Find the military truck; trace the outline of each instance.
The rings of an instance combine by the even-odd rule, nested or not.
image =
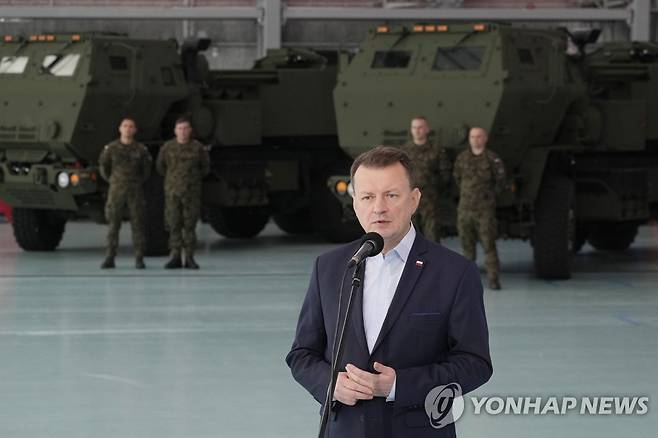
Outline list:
[[[336,74],[336,55],[289,49],[273,51],[251,70],[226,72],[210,71],[201,52],[209,46],[209,40],[190,40],[179,46],[177,42],[133,39],[121,34],[88,33],[82,34],[4,35],[0,45],[0,196],[14,208],[13,228],[17,243],[25,250],[53,250],[58,246],[68,220],[88,217],[102,223],[107,184],[99,178],[97,160],[104,145],[118,136],[117,125],[123,116],[132,116],[139,126],[138,139],[148,145],[154,157],[163,141],[173,136],[173,123],[179,115],[190,115],[198,139],[211,146],[212,174],[203,184],[203,217],[220,234],[230,237],[252,237],[261,231],[271,215],[283,230],[294,233],[319,232],[336,241],[358,235],[356,224],[341,221],[343,210],[326,185],[327,176],[345,170],[350,158],[338,147],[332,97]],[[163,217],[162,177],[155,175],[146,183],[147,255],[166,253],[167,239]]]
[[[211,146],[212,174],[204,183],[203,217],[218,233],[232,238],[257,236],[271,216],[283,230],[294,233],[318,232],[331,241],[346,241],[361,234],[351,204],[348,170],[352,157],[376,144],[400,145],[407,140],[409,119],[420,114],[429,118],[434,136],[454,156],[466,146],[468,127],[478,125],[490,131],[490,147],[504,159],[510,178],[509,190],[499,198],[497,216],[502,237],[528,239],[533,244],[536,273],[543,278],[569,278],[572,256],[586,241],[599,250],[622,250],[632,244],[639,226],[658,213],[658,124],[650,123],[658,117],[658,46],[646,43],[605,43],[588,50],[596,40],[597,32],[570,34],[564,30],[528,29],[499,24],[428,24],[408,26],[379,26],[370,33],[358,52],[337,54],[290,49],[274,50],[247,71],[211,71],[201,52],[208,47],[209,40],[186,41],[180,48],[175,41],[147,41],[106,33],[19,36],[6,35],[0,45],[0,197],[15,207],[14,231],[18,244],[26,250],[53,250],[59,243],[67,220],[87,216],[101,221],[106,186],[97,176],[97,157],[103,145],[115,137],[118,120],[127,113],[138,120],[140,138],[156,153],[161,141],[171,136],[174,119],[181,114],[191,114],[198,138]],[[148,254],[166,252],[166,235],[162,218],[162,181],[156,176],[147,182]],[[455,187],[445,192],[440,207],[446,234],[455,234],[456,191]]]
[[[497,212],[500,233],[503,237],[529,239],[533,246],[535,270],[541,278],[570,278],[572,256],[586,241],[599,250],[622,250],[632,245],[639,226],[658,214],[658,45],[647,43],[606,43],[593,47],[599,31],[571,33],[563,29],[539,30],[492,23],[476,24],[422,24],[410,26],[380,26],[373,30],[351,59],[343,54],[334,95],[340,146],[353,157],[375,144],[402,145],[408,138],[409,121],[415,115],[425,115],[433,128],[433,138],[447,148],[453,158],[467,146],[468,127],[479,126],[491,132],[489,146],[503,158],[510,177],[509,189],[499,198]],[[455,234],[457,192],[454,187],[441,200],[442,223],[446,225],[446,234]],[[347,217],[351,200],[348,190],[343,190],[350,178],[344,174],[331,177],[336,198],[343,201]]]

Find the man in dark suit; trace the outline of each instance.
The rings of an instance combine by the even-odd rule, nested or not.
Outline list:
[[[479,271],[471,261],[417,234],[410,220],[419,205],[421,193],[415,185],[412,165],[406,153],[394,148],[380,146],[357,157],[351,169],[355,212],[365,232],[377,232],[385,239],[382,254],[367,259],[362,289],[358,293],[344,343],[344,353],[336,386],[329,424],[331,437],[350,438],[372,437],[380,438],[455,437],[454,423],[438,429],[431,423],[425,408],[426,396],[437,386],[457,383],[464,394],[486,383],[492,374],[488,342],[488,332]],[[359,246],[359,242],[354,242],[322,255],[316,260],[308,291],[303,303],[292,348],[286,359],[294,378],[323,404],[330,379],[330,367],[338,304],[338,289],[347,263]],[[344,314],[350,284],[346,280],[341,307]]]

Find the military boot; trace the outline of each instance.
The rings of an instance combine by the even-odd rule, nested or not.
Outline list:
[[[199,265],[195,262],[194,258],[193,253],[189,252],[186,252],[185,263],[185,268],[190,269],[199,269]]]
[[[165,264],[164,268],[167,269],[175,269],[182,268],[182,264],[181,255],[179,251],[172,251],[170,260]]]
[[[501,288],[500,282],[498,278],[499,277],[490,277],[488,280],[488,285],[490,289],[495,290],[500,290]]]
[[[138,255],[135,259],[135,268],[138,269],[145,269],[146,266],[145,265],[143,258],[143,256]]]
[[[114,256],[110,255],[108,255],[103,262],[101,266],[101,269],[110,269],[115,268],[115,265]]]

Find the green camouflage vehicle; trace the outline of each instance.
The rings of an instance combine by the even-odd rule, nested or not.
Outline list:
[[[420,24],[409,27],[381,26],[372,31],[353,58],[343,55],[334,95],[340,146],[352,157],[377,144],[400,145],[407,141],[409,121],[416,115],[424,115],[432,126],[434,139],[447,148],[452,157],[467,146],[468,127],[481,126],[490,132],[489,146],[504,159],[510,179],[509,189],[498,201],[499,232],[503,237],[529,239],[533,245],[536,273],[543,278],[570,278],[572,256],[586,241],[600,250],[624,250],[632,244],[639,226],[658,213],[658,45],[645,43],[606,43],[585,56],[585,46],[596,41],[598,31],[570,35],[566,30],[541,30],[491,24]],[[442,223],[447,225],[446,234],[455,234],[456,192],[453,188],[441,201]],[[333,190],[349,215],[350,195],[345,190]],[[331,182],[341,187],[350,179],[345,174],[332,176]]]
[[[106,185],[97,178],[97,159],[103,145],[115,138],[120,117],[130,115],[139,122],[139,140],[149,145],[154,155],[162,141],[171,137],[174,119],[181,114],[191,115],[198,139],[211,146],[212,175],[204,181],[204,220],[226,237],[253,237],[260,232],[270,217],[287,233],[319,233],[331,241],[346,241],[361,234],[350,204],[348,170],[352,157],[376,144],[400,145],[407,140],[409,119],[421,113],[429,119],[435,137],[454,156],[465,147],[468,127],[478,125],[490,131],[490,145],[505,161],[510,178],[509,190],[497,202],[501,236],[532,241],[537,275],[546,278],[569,278],[572,254],[586,241],[599,250],[621,250],[633,243],[638,227],[658,211],[658,125],[649,121],[658,119],[658,45],[642,43],[607,43],[585,56],[585,45],[595,42],[596,32],[571,35],[563,30],[535,30],[495,24],[419,25],[408,27],[381,26],[372,32],[354,56],[287,49],[272,51],[248,71],[211,71],[201,53],[210,44],[207,40],[188,41],[179,48],[174,41],[137,40],[113,34],[5,36],[0,46],[0,197],[15,208],[14,231],[18,244],[26,250],[52,250],[59,244],[67,220],[89,216],[101,222]],[[162,215],[162,182],[156,175],[147,184],[148,254],[165,253],[167,244]],[[446,234],[455,233],[456,190],[444,193],[440,209]]]
[[[163,140],[173,137],[173,121],[182,114],[190,116],[198,139],[211,146],[212,174],[204,183],[204,218],[216,231],[227,237],[252,237],[261,231],[271,215],[283,230],[294,233],[320,232],[333,240],[351,238],[359,232],[354,223],[341,224],[342,209],[325,184],[328,176],[345,170],[350,160],[337,145],[332,93],[336,78],[336,55],[299,50],[274,50],[251,70],[222,72],[210,71],[204,57],[198,53],[208,47],[209,40],[194,40],[180,46],[174,41],[136,40],[115,33],[4,36],[0,44],[0,199],[14,207],[13,229],[18,244],[25,250],[55,250],[61,239],[68,219],[91,218],[103,223],[103,205],[108,186],[98,176],[97,159],[104,145],[117,137],[117,126],[123,116],[132,116],[139,126],[138,139],[149,146],[154,156]],[[155,175],[146,183],[147,209],[147,254],[165,254],[167,241],[162,212],[162,179]]]
[[[52,250],[60,243],[67,219],[89,216],[102,222],[105,187],[97,172],[97,161],[104,144],[117,137],[117,122],[125,114],[139,114],[140,138],[157,140],[161,135],[161,121],[166,115],[169,107],[187,96],[188,90],[179,65],[180,61],[175,42],[137,41],[127,45],[124,37],[109,35],[72,35],[36,35],[25,37],[5,36],[0,48],[0,82],[2,90],[0,109],[0,197],[14,208],[14,233],[18,244],[25,250]]]

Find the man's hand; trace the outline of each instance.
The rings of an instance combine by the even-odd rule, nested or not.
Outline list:
[[[374,362],[374,368],[379,374],[374,374],[360,369],[352,364],[346,365],[347,376],[351,382],[353,382],[367,389],[375,397],[388,397],[392,389],[392,387],[396,379],[396,373],[394,369],[377,362]]]
[[[373,398],[372,390],[350,379],[347,372],[339,372],[334,393],[334,399],[346,405],[352,406],[355,405],[358,400],[369,400]]]

